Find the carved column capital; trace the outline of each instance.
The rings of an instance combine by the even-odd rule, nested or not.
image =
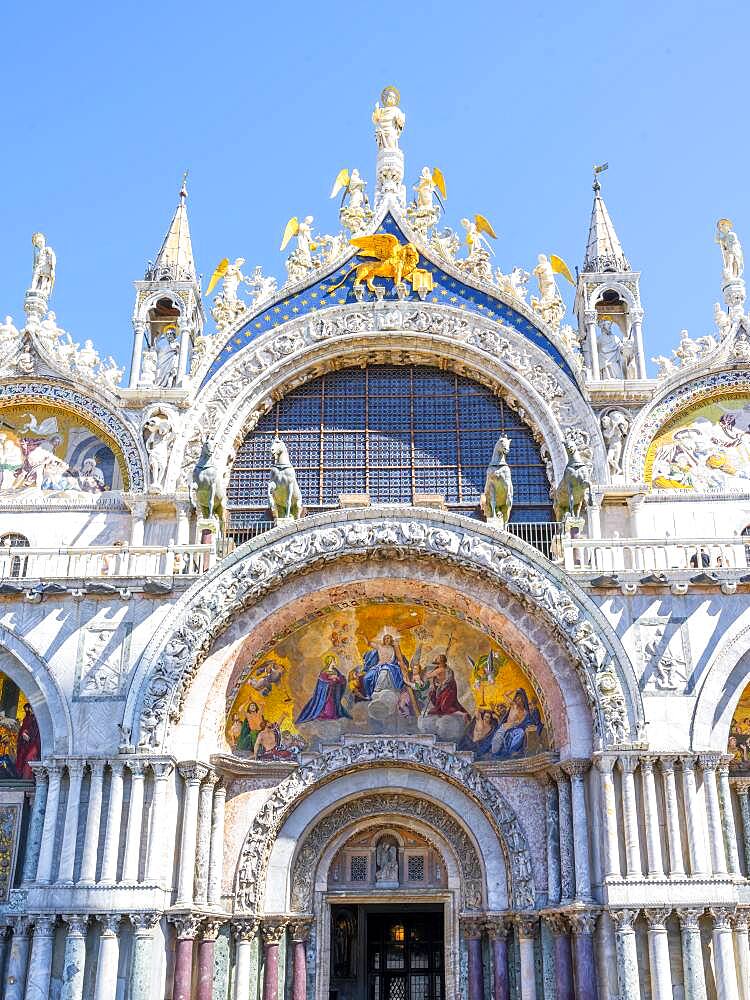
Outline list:
[[[638,908],[621,908],[608,911],[609,915],[615,924],[617,931],[632,931],[639,912]]]
[[[128,917],[136,936],[146,936],[151,934],[160,921],[161,918],[159,913],[150,911],[143,911],[136,913],[129,913]]]
[[[49,766],[47,762],[36,761],[30,762],[30,766],[34,774],[37,785],[48,780],[49,772]]]
[[[141,759],[135,758],[127,761],[126,765],[132,777],[144,777],[148,763]]]
[[[698,760],[703,771],[714,771],[718,768],[722,754],[714,752],[706,752],[699,755]]]
[[[186,761],[178,763],[178,772],[187,784],[199,784],[205,779],[211,769],[206,765],[196,761]]]
[[[288,922],[287,917],[269,917],[262,920],[262,934],[264,946],[279,945],[285,934]]]
[[[148,764],[151,770],[155,780],[164,780],[170,776],[174,768],[173,762],[161,760],[163,761],[149,761]]]
[[[678,907],[676,911],[682,929],[699,930],[699,921],[704,912],[704,908],[700,907]]]
[[[84,914],[63,914],[62,919],[67,925],[67,929],[68,936],[85,937],[88,922],[88,916]]]
[[[569,913],[568,917],[573,935],[577,937],[593,935],[599,915],[598,910],[581,910]]]
[[[731,930],[732,922],[736,911],[735,907],[711,907],[707,910],[713,918],[715,930]]]
[[[476,917],[461,917],[461,933],[466,940],[481,940],[485,929],[485,918],[478,916]]]
[[[51,937],[55,933],[56,919],[56,915],[44,914],[32,915],[34,927],[34,937]]]
[[[590,770],[591,764],[591,760],[577,759],[570,759],[561,763],[561,767],[570,778],[579,777],[583,777]]]
[[[15,937],[28,937],[31,933],[34,922],[34,918],[29,916],[20,916],[11,918],[11,923]]]
[[[570,926],[566,914],[562,913],[550,913],[544,915],[544,919],[555,937],[567,936],[570,932]]]
[[[663,927],[668,917],[672,911],[672,907],[658,907],[654,908],[645,908],[643,912],[650,928]]]
[[[67,765],[68,772],[71,779],[75,778],[82,779],[85,767],[86,767],[86,761],[79,759],[68,760]]]
[[[729,770],[734,758],[730,755],[721,755],[719,760],[718,769],[719,773],[724,776],[729,776]]]
[[[595,767],[603,774],[612,774],[612,773],[617,762],[617,757],[613,755],[598,755],[594,760]]]
[[[200,935],[203,940],[210,941],[215,941],[217,938],[224,921],[219,919],[208,918],[203,920],[200,930]]]
[[[253,918],[234,918],[231,922],[231,929],[236,941],[251,942],[255,939],[259,932],[260,926],[260,920]]]
[[[123,774],[125,766],[125,761],[118,758],[110,758],[107,762],[111,770],[113,776],[121,777]]]
[[[88,760],[88,767],[92,778],[96,777],[98,778],[103,776],[106,760],[100,758],[96,759]]]
[[[114,936],[118,934],[123,915],[119,913],[106,913],[102,914],[98,914],[94,917],[101,925],[101,935]]]
[[[645,775],[652,775],[653,773],[656,760],[650,757],[640,757],[640,764],[641,772]]]
[[[313,922],[313,916],[305,916],[303,917],[296,917],[291,920],[289,927],[293,942],[305,943],[308,939]]]
[[[618,761],[623,774],[628,773],[634,773],[641,761],[637,755],[623,754],[619,756]]]
[[[736,911],[733,920],[733,925],[735,930],[743,933],[748,931],[748,927],[750,923],[750,913],[747,908],[741,908]]]
[[[484,928],[490,940],[506,939],[511,929],[511,921],[509,915],[499,914],[497,915],[489,915],[484,918]]]
[[[535,913],[526,914],[516,914],[514,918],[518,932],[520,938],[534,938],[539,919],[539,915]]]
[[[660,754],[658,758],[658,764],[663,774],[671,773],[673,772],[675,763],[678,759],[677,755],[671,754]]]
[[[679,757],[679,765],[683,773],[693,772],[697,762],[697,755],[693,754],[686,754]]]
[[[169,921],[174,925],[176,933],[178,939],[196,939],[202,920],[200,916],[192,914],[185,914],[177,916],[170,916]]]

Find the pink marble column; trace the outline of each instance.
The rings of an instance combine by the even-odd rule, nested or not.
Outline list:
[[[509,1000],[510,995],[509,988],[507,942],[507,937],[510,929],[510,925],[507,918],[503,916],[493,916],[486,921],[485,926],[491,945],[493,968],[492,976],[494,989],[494,1000]]]
[[[293,973],[292,984],[292,1000],[306,1000],[307,990],[306,944],[311,924],[311,918],[305,918],[291,922],[291,931],[293,947],[292,952]]]
[[[200,924],[200,918],[189,915],[172,919],[176,929],[177,938],[175,948],[175,957],[173,995],[173,1000],[191,1000],[192,992],[193,948],[195,938]]]
[[[210,919],[203,922],[201,929],[201,935],[198,947],[198,971],[197,1000],[212,1000],[213,994],[214,961],[215,943],[221,925],[219,921]]]
[[[484,927],[483,920],[479,918],[467,918],[462,921],[463,934],[467,941],[468,961],[468,1000],[484,1000],[484,977],[482,947],[482,938]]]
[[[564,914],[558,913],[545,917],[553,935],[554,945],[556,993],[557,1000],[574,1000],[573,971],[569,922]]]
[[[263,1000],[278,1000],[278,970],[279,946],[286,929],[286,920],[277,918],[263,919],[262,932],[264,955]]]
[[[597,1000],[598,995],[597,976],[593,937],[598,917],[597,911],[587,911],[583,910],[569,915],[573,938],[574,980],[576,1000]]]

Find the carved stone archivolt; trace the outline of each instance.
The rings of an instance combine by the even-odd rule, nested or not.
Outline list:
[[[447,811],[431,801],[401,794],[372,794],[349,800],[324,817],[307,835],[301,845],[294,864],[291,881],[291,906],[297,912],[307,912],[313,910],[313,894],[316,871],[325,847],[342,831],[357,822],[379,816],[400,816],[421,822],[440,834],[450,845],[461,874],[461,904],[463,910],[478,910],[484,906],[483,871],[477,851],[466,830]]]
[[[515,910],[528,910],[535,906],[535,892],[529,851],[525,836],[515,814],[493,783],[478,773],[471,763],[442,746],[396,738],[374,738],[340,745],[304,764],[278,785],[253,820],[241,852],[235,894],[235,910],[254,914],[262,912],[267,868],[273,845],[286,820],[300,801],[318,785],[328,782],[339,773],[375,765],[402,764],[432,773],[457,787],[477,803],[496,832],[504,854],[509,879],[508,894]],[[480,866],[471,842],[459,825],[440,808],[425,801],[421,808],[427,813],[419,817],[452,839],[445,821],[454,822],[458,830],[452,831],[458,845],[465,838],[476,859],[476,869],[469,863],[463,888],[471,908],[481,908],[482,898]],[[388,801],[402,796],[373,796],[360,800],[377,809],[375,799],[384,804],[384,812],[393,812],[393,808],[386,808]],[[345,823],[360,817],[354,814],[346,821],[347,809],[357,809],[356,801],[340,807]],[[304,866],[313,864],[311,857],[305,859]],[[320,833],[329,839],[332,833]],[[479,882],[478,897],[474,890]],[[330,821],[336,824],[334,813]]]
[[[276,400],[300,384],[336,368],[363,363],[422,363],[446,366],[501,391],[529,425],[540,441],[545,441],[560,472],[565,463],[562,428],[573,424],[586,428],[594,445],[596,479],[606,481],[606,461],[598,427],[576,383],[564,374],[547,353],[510,326],[443,305],[395,301],[332,307],[315,315],[288,322],[272,330],[260,333],[250,344],[230,359],[203,388],[191,413],[182,448],[176,448],[172,478],[193,468],[200,446],[200,434],[207,432],[225,445],[219,460],[229,462],[234,449]]]
[[[442,512],[432,515],[422,509],[382,508],[376,516],[366,509],[343,512],[338,522],[331,513],[305,518],[293,527],[276,528],[248,543],[200,580],[179,600],[145,651],[127,704],[125,721],[139,736],[139,744],[144,749],[164,746],[169,726],[179,721],[187,690],[214,641],[235,616],[295,575],[343,558],[384,559],[424,558],[448,564],[481,576],[520,598],[567,647],[592,710],[594,734],[599,747],[622,745],[635,738],[644,713],[634,671],[622,646],[596,605],[571,581],[531,547],[509,535],[501,535],[468,518]]]

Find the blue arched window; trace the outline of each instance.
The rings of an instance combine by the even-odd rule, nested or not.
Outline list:
[[[512,469],[515,497],[511,522],[548,522],[552,520],[549,485],[539,448],[529,428],[507,404],[486,387],[461,376],[432,367],[369,365],[328,373],[287,394],[265,415],[239,448],[228,486],[230,532],[239,542],[252,533],[255,524],[268,519],[267,492],[272,437],[277,433],[286,443],[297,474],[306,510],[313,512],[338,506],[340,494],[368,494],[372,504],[412,503],[416,494],[442,494],[449,508],[471,516],[479,516],[479,500],[495,442],[502,432],[513,441],[508,461]]]

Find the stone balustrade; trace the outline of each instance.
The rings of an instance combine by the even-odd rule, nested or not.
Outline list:
[[[102,580],[189,577],[196,577],[211,568],[216,558],[214,546],[207,544],[176,544],[145,546],[132,546],[125,543],[118,545],[47,548],[0,545],[0,574],[6,594],[16,587],[21,591],[27,582],[69,580]]]
[[[731,538],[674,538],[666,537],[657,539],[639,538],[562,538],[563,565],[569,573],[626,574],[665,573],[678,579],[695,575],[701,572],[747,571],[750,567],[750,559],[743,539],[738,536]]]

